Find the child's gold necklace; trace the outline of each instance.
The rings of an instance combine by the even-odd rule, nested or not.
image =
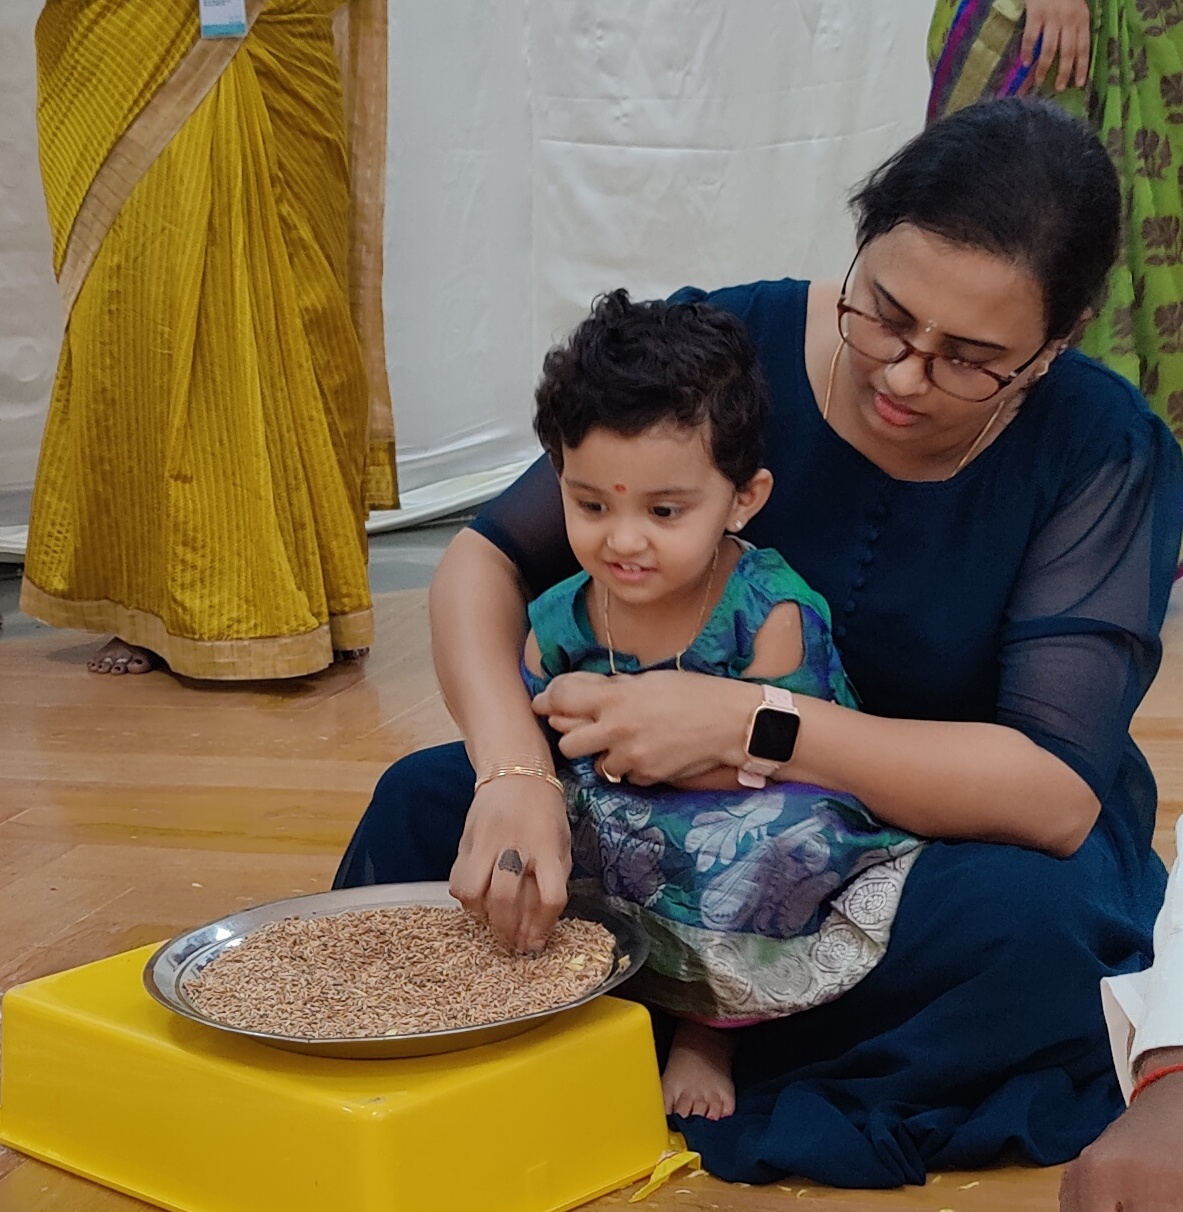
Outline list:
[[[711,596],[711,592],[719,555],[719,546],[717,545],[713,556],[701,605],[694,629],[687,643],[675,656],[675,666],[678,671],[683,671],[682,657],[695,640],[700,632]],[[615,650],[610,625],[610,609],[611,595],[605,587],[603,597],[603,605],[602,612],[605,637],[607,644],[610,672],[612,676],[618,675]]]

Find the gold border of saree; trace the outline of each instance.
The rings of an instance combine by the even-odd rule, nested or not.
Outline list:
[[[20,603],[22,611],[54,627],[116,634],[126,643],[147,649],[183,666],[183,676],[215,680],[268,680],[310,675],[326,667],[324,658],[327,647],[339,652],[366,648],[372,643],[373,627],[371,610],[331,617],[330,622],[300,635],[232,640],[195,640],[169,633],[162,620],[150,612],[133,609],[109,600],[87,601],[65,600],[49,595],[26,579],[22,583]]]
[[[134,120],[113,147],[90,186],[69,235],[58,278],[62,294],[67,325],[80,290],[115,219],[141,179],[215,85],[243,43],[243,39],[198,39],[145,109]],[[247,0],[248,34],[267,0]]]
[[[392,400],[387,372],[383,302],[384,233],[388,89],[387,78],[388,0],[348,0],[334,12],[333,27],[342,80],[351,177],[350,252],[349,271],[351,306],[369,386],[369,436],[364,487],[367,509],[399,507],[394,453],[395,435]]]

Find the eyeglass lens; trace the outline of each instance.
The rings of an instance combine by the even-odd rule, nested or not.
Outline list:
[[[840,329],[843,340],[860,354],[880,362],[889,363],[896,361],[910,348],[894,330],[875,318],[862,315],[854,311],[847,311],[842,315]],[[998,379],[984,370],[963,362],[938,355],[927,361],[926,371],[931,382],[941,390],[951,395],[970,401],[984,401],[997,393],[1001,385]]]

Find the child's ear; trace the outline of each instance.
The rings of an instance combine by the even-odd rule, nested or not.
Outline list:
[[[747,484],[736,490],[734,516],[729,525],[730,530],[738,533],[763,507],[769,498],[773,485],[772,473],[761,467]]]

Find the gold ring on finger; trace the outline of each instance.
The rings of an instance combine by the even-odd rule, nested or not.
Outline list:
[[[616,785],[620,784],[623,780],[623,775],[615,775],[609,772],[605,766],[601,763],[600,768],[600,772],[605,779],[611,784]]]

